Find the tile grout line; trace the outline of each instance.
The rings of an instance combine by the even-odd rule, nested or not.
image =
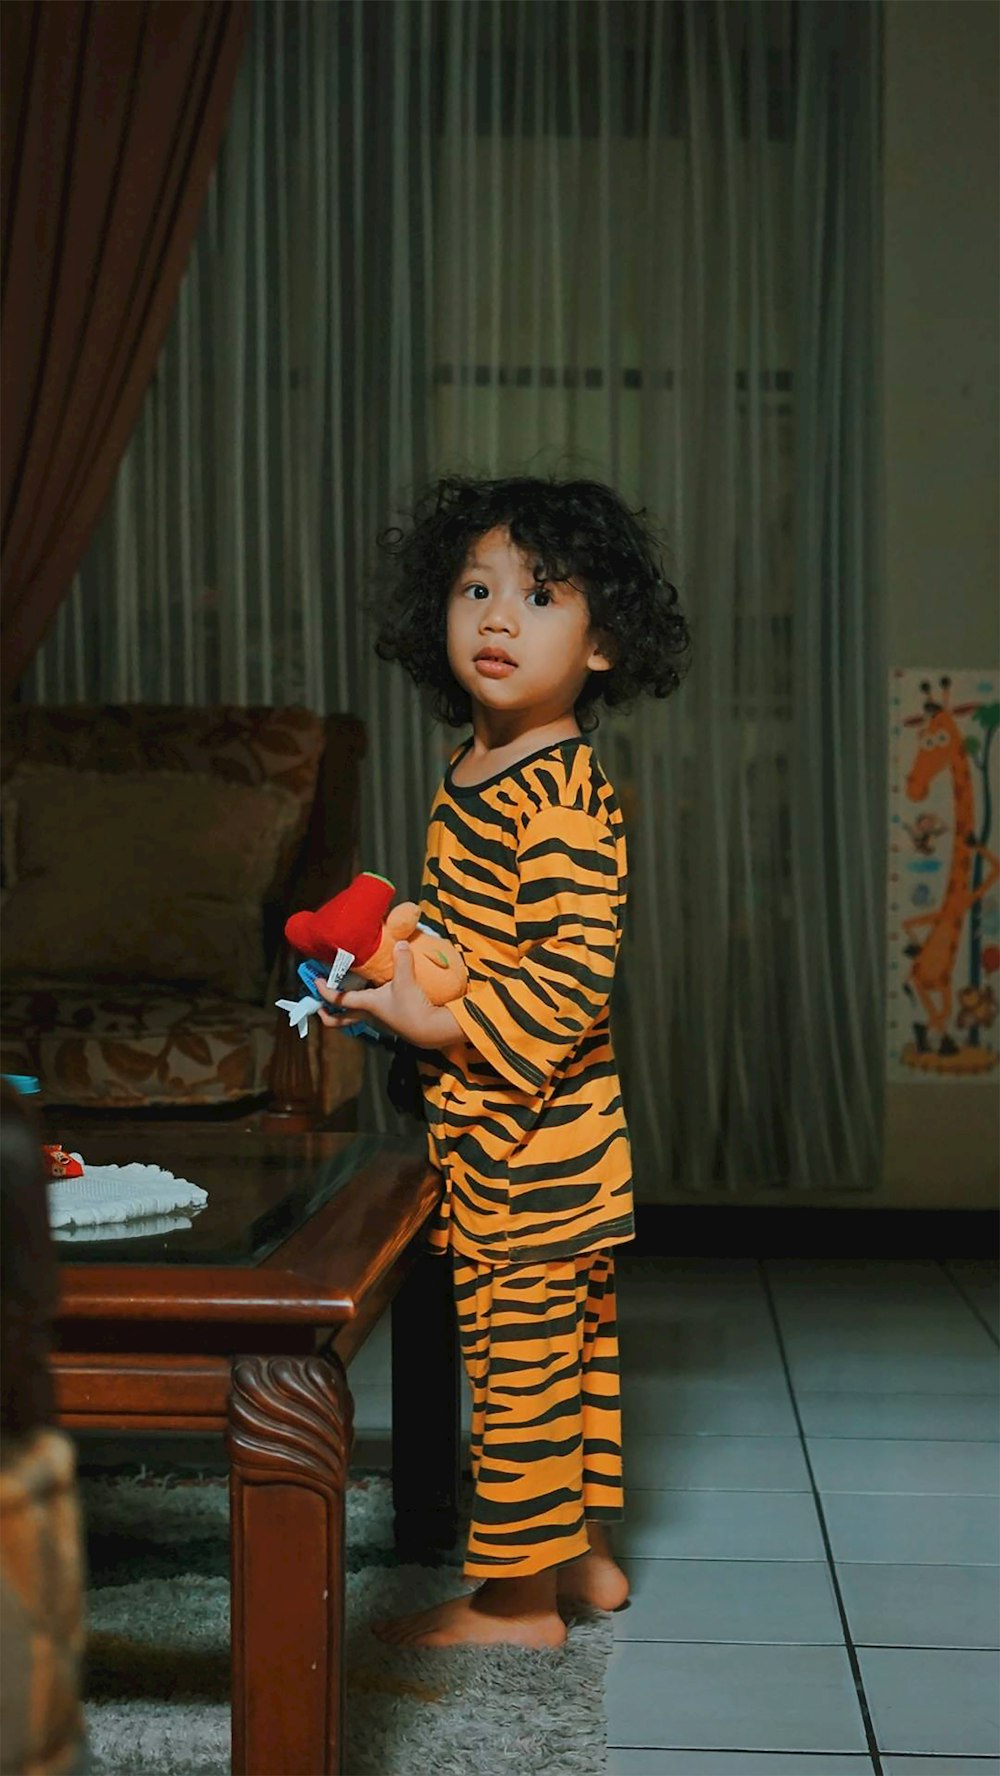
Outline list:
[[[885,1776],[863,1681],[857,1652],[849,1626],[821,1496],[816,1480],[792,1379],[785,1344],[766,1259],[756,1259],[760,1281],[771,1319],[809,1481],[838,1612],[841,1620],[843,1638],[857,1695],[874,1776]]]
[[[827,1758],[835,1756],[842,1760],[847,1759],[856,1760],[860,1767],[863,1759],[866,1767],[872,1762],[868,1752],[834,1753],[791,1747],[781,1749],[780,1753],[769,1752],[765,1755],[801,1758]],[[621,1751],[692,1752],[698,1755],[704,1755],[707,1748],[709,1755],[721,1755],[713,1749],[698,1745],[633,1745],[609,1744],[608,1751]],[[762,1755],[759,1747],[749,1746],[723,1747],[721,1754],[727,1757],[748,1755],[754,1757]],[[818,1776],[824,1776],[821,1770]]]
[[[752,1646],[829,1648],[831,1643],[824,1641],[812,1641],[799,1638],[788,1641],[747,1641],[743,1639],[730,1640],[722,1638],[682,1640],[676,1637],[631,1636],[627,1639],[616,1641],[614,1645],[626,1648],[633,1645],[670,1646]],[[914,1649],[911,1644],[887,1642],[861,1643],[865,1647],[877,1651],[981,1652],[995,1654],[997,1650],[994,1646],[963,1646],[958,1648],[947,1645],[931,1645]],[[832,1753],[824,1752],[816,1755],[868,1755],[859,1753]],[[942,1753],[913,1754],[913,1755],[940,1756],[951,1755]],[[992,1753],[962,1755],[994,1756]]]
[[[950,1260],[938,1260],[936,1261],[959,1298],[986,1332],[994,1346],[1000,1347],[1000,1339],[990,1323],[984,1317],[976,1302],[968,1296],[962,1287],[959,1280],[949,1268]]]

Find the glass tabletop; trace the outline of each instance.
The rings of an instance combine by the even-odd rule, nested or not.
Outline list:
[[[227,1126],[196,1129],[144,1124],[140,1127],[77,1128],[60,1137],[66,1147],[81,1154],[85,1167],[134,1162],[154,1164],[207,1191],[207,1200],[200,1208],[102,1226],[67,1227],[52,1230],[57,1257],[66,1264],[254,1266],[266,1259],[379,1154],[387,1152],[418,1159],[426,1152],[421,1138],[368,1132],[265,1136],[256,1130]]]

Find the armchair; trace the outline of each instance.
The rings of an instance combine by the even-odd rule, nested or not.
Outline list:
[[[287,914],[322,900],[347,883],[357,866],[360,765],[366,742],[363,724],[352,715],[321,716],[301,708],[182,707],[145,705],[37,707],[8,708],[2,720],[4,875],[0,1071],[37,1074],[47,1101],[90,1110],[141,1110],[149,1114],[265,1104],[270,1116],[298,1124],[323,1120],[351,1127],[364,1065],[358,1042],[315,1023],[303,1042],[273,1001],[294,982],[294,962],[281,935]]]

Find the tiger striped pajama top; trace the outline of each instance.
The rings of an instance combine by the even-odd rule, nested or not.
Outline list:
[[[445,1051],[419,1054],[431,1160],[444,1174],[444,1196],[429,1244],[489,1264],[572,1258],[634,1237],[630,1145],[611,1037],[609,1001],[627,891],[627,862],[622,819],[614,793],[586,739],[577,736],[544,748],[494,778],[470,787],[454,784],[453,769],[472,741],[455,751],[431,808],[420,919],[460,949],[470,975],[467,993],[449,1005],[464,1038]]]

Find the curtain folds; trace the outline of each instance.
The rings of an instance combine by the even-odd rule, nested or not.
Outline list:
[[[245,32],[247,0],[90,0],[9,0],[3,7],[3,196],[2,393],[4,420],[2,570],[3,687],[6,694],[17,684],[70,584],[108,496],[167,329],[220,139]]]
[[[595,740],[628,819],[632,885],[615,1017],[640,1198],[656,1201],[681,1192],[872,1189],[879,1178],[884,835],[883,640],[878,524],[878,240],[880,8],[783,0],[571,0],[384,0],[378,5],[258,0],[228,132],[172,327],[100,533],[29,681],[30,695],[299,701],[360,713],[373,735],[365,795],[364,862],[410,891],[418,878],[427,802],[454,734],[437,733],[407,680],[374,658],[365,604],[378,535],[430,475],[446,470],[588,473],[609,479],[658,522],[694,625],[694,669],[677,698],[603,718]],[[374,1082],[365,1115],[382,1115]]]

